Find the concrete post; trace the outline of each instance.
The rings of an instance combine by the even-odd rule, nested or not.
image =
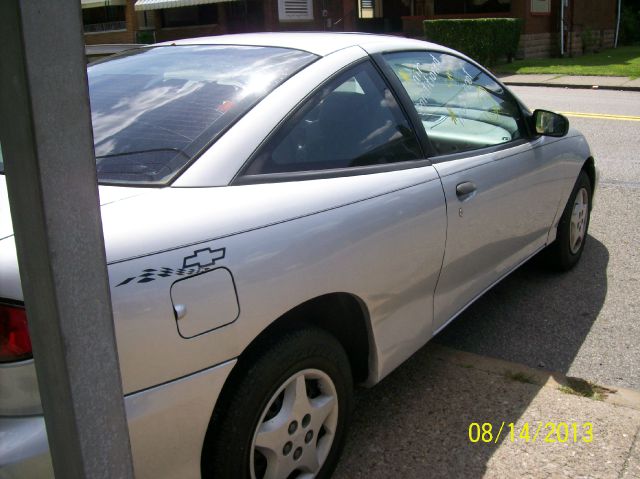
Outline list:
[[[0,5],[0,134],[20,271],[49,443],[56,478],[133,478],[133,471],[114,331],[100,215],[87,86],[80,5],[79,0],[1,0]]]

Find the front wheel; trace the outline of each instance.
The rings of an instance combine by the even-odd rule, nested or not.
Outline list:
[[[582,255],[587,235],[590,218],[592,193],[592,188],[589,176],[582,170],[573,189],[558,226],[556,240],[547,248],[548,259],[552,268],[562,271],[567,271],[575,265]]]
[[[337,340],[321,330],[308,329],[288,333],[257,355],[245,369],[237,372],[237,383],[223,400],[212,419],[202,459],[204,477],[269,479],[329,477],[336,465],[343,443],[352,404],[352,380],[349,363],[345,352]]]

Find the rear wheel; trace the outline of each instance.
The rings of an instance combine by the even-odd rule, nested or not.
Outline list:
[[[572,268],[579,260],[583,251],[587,235],[590,218],[592,191],[590,179],[585,172],[581,171],[559,223],[556,240],[547,248],[547,255],[550,264],[555,270],[566,271]]]
[[[352,381],[349,363],[345,352],[336,339],[321,330],[309,329],[289,333],[270,345],[262,354],[258,354],[245,371],[239,370],[236,384],[221,403],[212,420],[202,458],[204,477],[228,477],[264,479],[329,477],[336,465],[342,446],[352,404]]]

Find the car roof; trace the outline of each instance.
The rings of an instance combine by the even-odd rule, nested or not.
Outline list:
[[[383,43],[391,49],[429,48],[436,50],[447,50],[439,45],[423,41],[396,36],[360,33],[310,32],[266,32],[262,33],[252,33],[214,36],[194,38],[165,42],[159,45],[192,45],[215,44],[282,47],[307,51],[316,55],[325,56],[339,50],[354,46],[360,46],[366,49],[366,45],[378,45]]]

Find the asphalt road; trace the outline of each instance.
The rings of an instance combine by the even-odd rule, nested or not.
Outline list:
[[[583,378],[600,384],[640,389],[640,121],[627,121],[619,119],[569,117],[571,125],[583,132],[590,144],[600,172],[600,186],[591,220],[590,233],[580,264],[569,273],[557,274],[549,272],[537,261],[531,261],[502,282],[472,306],[438,336],[436,341],[454,348],[503,359]],[[541,108],[564,112],[591,113],[640,117],[640,93],[597,90],[579,90],[554,88],[514,87],[513,91],[532,109]]]

